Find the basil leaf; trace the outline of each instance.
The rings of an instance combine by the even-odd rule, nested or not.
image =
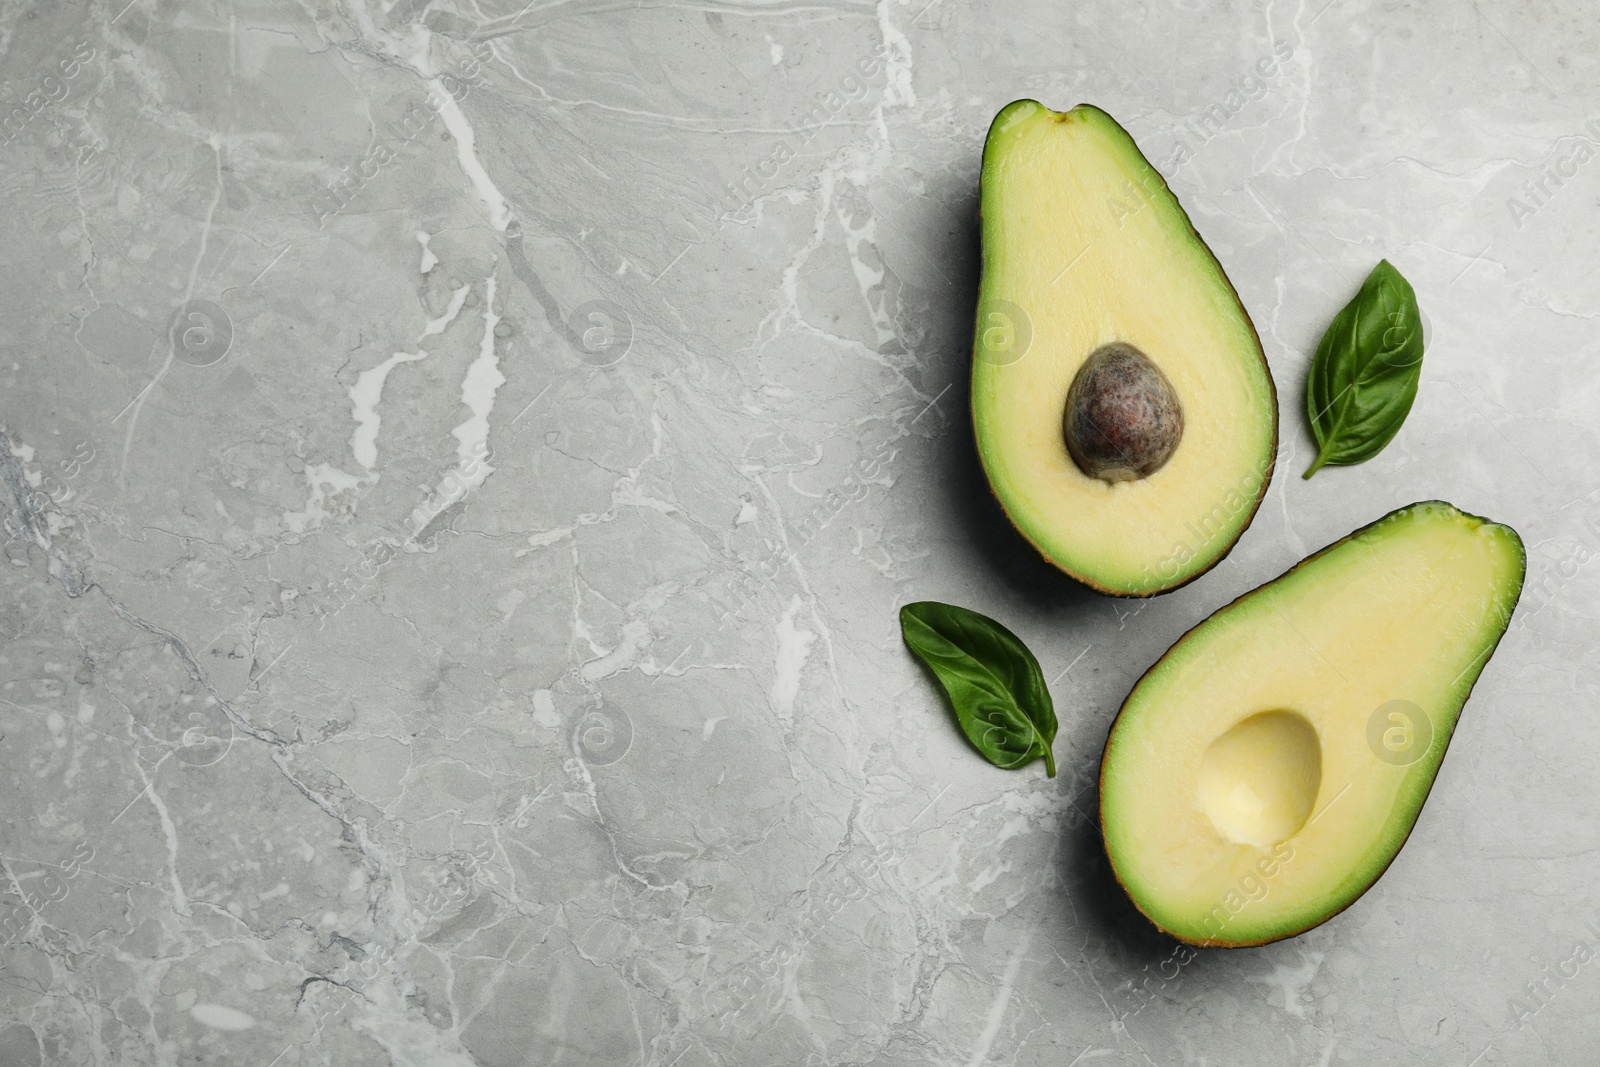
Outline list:
[[[1036,658],[1014,634],[993,619],[957,606],[928,601],[908,604],[900,609],[903,638],[912,651],[932,669],[950,701],[963,732],[983,756],[997,766],[1013,770],[1044,756],[1048,777],[1056,775],[1051,747],[1058,727],[1052,701]]]
[[[1393,439],[1410,410],[1420,382],[1423,341],[1420,314],[1412,286],[1387,260],[1381,260],[1368,276],[1357,295],[1336,316],[1321,341],[1311,365],[1306,396],[1310,425],[1320,450],[1315,461],[1302,477],[1309,478],[1324,465],[1352,465],[1371,459]]]

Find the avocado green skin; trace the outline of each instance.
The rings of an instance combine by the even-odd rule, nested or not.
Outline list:
[[[1264,938],[1248,941],[1234,941],[1189,938],[1164,927],[1142,907],[1123,881],[1106,840],[1106,826],[1102,809],[1100,820],[1103,847],[1118,885],[1144,917],[1163,934],[1190,945],[1203,948],[1242,948],[1255,947],[1296,936],[1329,921],[1355,903],[1381,878],[1403,849],[1418,820],[1413,818],[1390,858],[1361,892],[1328,914],[1302,927]],[[1428,500],[1415,502],[1392,511],[1305,558],[1275,578],[1241,595],[1217,611],[1221,611],[1248,598],[1258,591],[1287,577],[1306,565],[1400,513],[1431,504],[1443,504],[1469,517],[1489,524],[1494,521],[1461,510],[1444,501]],[[1103,790],[1106,767],[1117,724],[1131,697],[1145,678],[1164,662],[1169,654],[1181,644],[1186,637],[1218,612],[1213,612],[1188,630],[1135,682],[1112,724],[1103,751],[1097,790]],[[1519,534],[1517,540],[1523,570],[1518,580],[1517,594],[1507,615],[1507,624],[1489,647],[1485,662],[1490,659],[1509,628],[1510,619],[1519,600],[1526,571],[1526,549]],[[1418,805],[1419,812],[1425,804],[1438,777],[1436,771]],[[1444,739],[1441,763],[1455,734],[1453,728],[1449,737]],[[1463,700],[1464,706],[1482,673],[1470,685]]]
[[[1125,599],[1145,599],[1181,588],[1207,573],[1228,556],[1253,521],[1275,472],[1279,435],[1279,416],[1276,387],[1258,333],[1234,286],[1214,254],[1195,229],[1186,211],[1168,186],[1164,177],[1151,165],[1151,171],[1160,181],[1160,189],[1172,196],[1174,205],[1187,225],[1192,239],[1216,264],[1218,274],[1232,293],[1251,336],[1271,393],[1271,456],[1262,478],[1259,492],[1234,538],[1208,563],[1186,576],[1181,575],[1165,586],[1142,592],[1129,592],[1110,588],[1085,575],[1076,572],[1049,555],[1012,516],[986,473],[986,481],[999,507],[1013,527],[1047,562],[1080,583],[1103,595]],[[980,168],[980,175],[987,170],[987,158],[995,129],[1012,109],[1022,106],[1045,107],[1031,98],[1021,98],[1010,103],[998,112],[985,139],[984,159]],[[1068,113],[1080,111],[1094,113],[1127,136],[1140,160],[1150,165],[1131,137],[1108,113],[1090,104],[1083,103],[1071,108]],[[977,370],[979,337],[978,326],[975,322],[973,370]],[[979,433],[976,405],[971,405],[975,439]],[[980,177],[979,215],[981,220],[983,202]],[[982,451],[980,447],[979,458],[982,465]]]

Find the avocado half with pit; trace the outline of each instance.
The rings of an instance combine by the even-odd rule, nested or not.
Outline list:
[[[982,265],[972,369],[972,409],[977,446],[992,490],[1015,527],[1055,566],[1102,593],[1145,597],[1183,585],[1218,563],[1249,524],[1271,477],[1277,444],[1277,395],[1255,330],[1228,278],[1165,183],[1123,129],[1107,113],[1086,104],[1058,113],[1032,100],[1019,100],[997,114],[986,140],[981,175]]]
[[[1514,530],[1431,500],[1398,510],[1303,561],[1290,571],[1221,609],[1183,636],[1134,686],[1110,731],[1101,764],[1100,807],[1105,847],[1117,878],[1139,909],[1162,930],[1192,945],[1232,947],[1259,944],[1298,934],[1331,918],[1360,897],[1388,867],[1408,837],[1435,779],[1463,705],[1508,625],[1526,574],[1523,544]]]

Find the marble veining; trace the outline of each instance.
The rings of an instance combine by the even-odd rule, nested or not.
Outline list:
[[[115,0],[0,9],[0,176],[7,252],[0,322],[0,782],[0,1065],[474,1065],[1549,1065],[1593,1062],[1600,964],[1594,656],[1600,554],[1594,325],[1600,316],[1595,20],[1579,5],[1382,6],[1355,0],[1126,6],[910,0],[680,4]],[[1512,628],[1468,703],[1432,797],[1396,864],[1356,906],[1311,933],[1257,950],[1194,951],[1154,932],[1111,881],[1097,840],[1096,777],[1105,730],[1134,680],[1184,631],[1221,605],[1394,506],[1436,496],[1517,527],[1529,547],[1529,581]],[[1281,443],[1269,496],[1231,557],[1203,579],[1155,601],[1104,600],[1051,571],[1007,525],[982,483],[967,417],[982,137],[1003,104],[1024,97],[1105,107],[1139,140],[1227,270],[1261,335],[1281,399]],[[1383,256],[1415,284],[1430,332],[1422,386],[1404,431],[1370,464],[1298,478],[1314,452],[1301,414],[1304,374],[1323,327]],[[1061,718],[1057,777],[992,769],[969,750],[898,636],[897,606],[918,598],[955,601],[1002,619],[1039,654]]]

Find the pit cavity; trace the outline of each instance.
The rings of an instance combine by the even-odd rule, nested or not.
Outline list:
[[[1274,710],[1248,716],[1212,742],[1201,762],[1198,791],[1201,805],[1221,837],[1236,843],[1270,847],[1294,835],[1307,822],[1320,787],[1322,755],[1317,730],[1300,714],[1287,710]]]

